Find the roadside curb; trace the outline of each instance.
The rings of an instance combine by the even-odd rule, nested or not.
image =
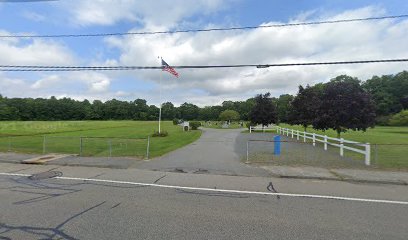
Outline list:
[[[344,177],[343,178],[331,177],[306,176],[292,175],[282,175],[271,173],[272,177],[283,178],[293,179],[318,180],[339,181],[345,182],[358,183],[382,184],[397,185],[408,186],[408,183],[403,181],[383,180],[377,180],[359,179]]]

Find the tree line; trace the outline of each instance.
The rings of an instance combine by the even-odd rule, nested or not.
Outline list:
[[[148,105],[146,99],[137,99],[133,101],[123,101],[114,99],[104,102],[97,100],[91,102],[87,100],[79,101],[73,99],[67,98],[58,99],[54,97],[48,99],[40,98],[8,98],[0,95],[0,120],[43,121],[68,120],[157,120],[159,115],[159,108],[154,105]],[[162,104],[162,120],[168,120],[178,119],[189,120],[218,120],[220,113],[226,110],[232,110],[237,111],[241,120],[248,120],[248,114],[253,105],[253,99],[249,99],[245,101],[225,101],[219,106],[208,106],[201,108],[191,103],[184,103],[177,107],[172,102],[166,102]]]
[[[344,75],[336,77],[327,83],[321,83],[310,86],[300,86],[297,95],[284,94],[278,97],[267,96],[274,106],[274,117],[276,122],[284,122],[294,124],[300,124],[305,126],[312,125],[316,127],[323,126],[322,124],[332,120],[327,116],[338,114],[347,110],[332,108],[336,106],[345,108],[349,106],[355,106],[361,104],[373,107],[367,114],[372,118],[376,116],[377,123],[386,123],[391,115],[397,114],[408,107],[408,72],[404,71],[394,75],[375,76],[363,82],[356,78]],[[68,98],[59,99],[52,97],[48,99],[40,98],[8,98],[0,95],[0,120],[128,120],[157,120],[160,109],[154,105],[148,105],[145,99],[137,99],[133,101],[123,101],[115,99],[104,102],[97,100],[91,102],[87,100],[79,101]],[[238,113],[240,120],[247,121],[251,120],[250,114],[256,103],[257,96],[243,101],[224,101],[221,105],[200,107],[192,103],[186,102],[177,107],[171,102],[162,103],[162,120],[180,119],[189,120],[220,120],[220,115],[223,111],[232,110]],[[336,92],[347,95],[349,99],[343,100],[332,98]],[[340,90],[338,83],[347,81],[347,87]],[[353,118],[343,117],[342,121],[353,122]],[[351,93],[351,88],[358,91]],[[324,108],[327,112],[323,113]]]

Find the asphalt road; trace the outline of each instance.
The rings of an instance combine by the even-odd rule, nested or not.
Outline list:
[[[263,169],[250,166],[243,163],[243,156],[239,154],[236,148],[238,135],[241,135],[242,129],[232,129],[224,130],[205,128],[204,127],[202,135],[198,140],[191,144],[163,156],[158,158],[153,159],[147,162],[141,162],[135,165],[136,168],[144,169],[166,171],[180,171],[191,172],[198,171],[204,173],[232,175],[249,176],[269,176],[269,173]],[[245,141],[243,146],[245,149],[246,143]]]
[[[0,239],[275,239],[407,239],[408,205],[381,202],[377,203],[364,200],[347,200],[286,196],[262,195],[245,192],[220,192],[198,189],[184,189],[180,187],[166,187],[133,185],[129,182],[141,182],[183,186],[253,190],[265,191],[266,184],[271,181],[278,192],[297,192],[313,194],[326,194],[344,196],[408,201],[407,186],[350,184],[350,183],[234,176],[153,172],[132,169],[120,170],[79,167],[33,166],[10,164],[0,164],[0,168],[8,173],[0,174]],[[43,172],[48,170],[60,171],[66,177],[78,177],[103,180],[54,179],[32,180],[24,176],[11,176],[11,174],[22,174]],[[120,180],[125,182],[104,181],[105,179]]]

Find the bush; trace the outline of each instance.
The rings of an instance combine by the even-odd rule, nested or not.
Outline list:
[[[200,127],[201,126],[201,122],[197,121],[194,121],[190,122],[191,129],[193,130],[197,130],[199,126]]]
[[[173,120],[173,125],[175,125],[179,124],[179,119],[175,118]]]
[[[168,132],[166,131],[161,131],[160,133],[157,131],[155,131],[152,135],[152,137],[164,137],[168,136]]]
[[[389,125],[394,126],[408,126],[408,110],[404,110],[397,114],[393,115],[389,121]]]
[[[249,126],[254,126],[256,125],[250,122],[246,122],[245,124],[248,129],[251,127]]]
[[[389,124],[390,118],[393,116],[378,116],[376,119],[376,125],[383,126],[388,126]]]

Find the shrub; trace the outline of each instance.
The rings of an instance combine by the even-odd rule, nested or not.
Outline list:
[[[392,116],[389,121],[389,125],[394,126],[408,126],[408,110],[404,110],[399,113]]]
[[[166,131],[161,131],[160,133],[157,131],[155,131],[152,135],[152,137],[164,137],[168,136],[168,132]]]
[[[248,129],[251,127],[249,126],[255,126],[255,124],[250,122],[246,122],[245,124]]]
[[[378,116],[376,119],[376,125],[383,126],[388,126],[389,124],[390,118],[393,116]]]
[[[173,120],[173,125],[175,125],[179,124],[179,119],[175,118]]]
[[[197,121],[194,121],[190,122],[191,129],[193,130],[197,130],[199,126],[200,127],[201,126],[201,122]]]

